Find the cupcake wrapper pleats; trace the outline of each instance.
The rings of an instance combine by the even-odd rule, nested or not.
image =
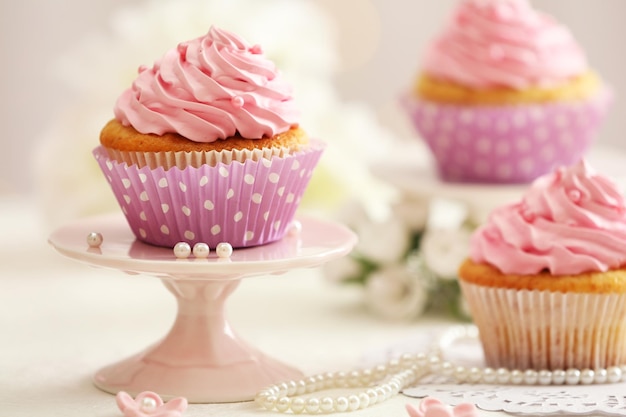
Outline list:
[[[565,370],[569,368],[590,369],[605,368],[626,363],[626,294],[561,293],[557,292],[521,290],[487,287],[461,281],[462,291],[468,303],[473,319],[479,330],[487,366],[495,368],[549,370]]]
[[[611,102],[611,93],[606,88],[586,100],[538,104],[491,106],[445,104],[405,97],[403,103],[416,129],[433,153],[441,179],[452,182],[497,183],[526,183],[558,167],[578,162],[590,146]]]
[[[143,167],[111,159],[103,147],[95,148],[94,154],[118,201],[134,233],[139,240],[159,246],[172,247],[181,240],[192,245],[199,242],[207,243],[213,249],[219,242],[228,242],[234,247],[249,247],[268,243],[283,238],[293,219],[298,205],[324,148],[324,143],[314,140],[308,148],[294,154],[241,162],[219,163],[215,165],[188,166],[183,169],[175,167],[170,169]]]

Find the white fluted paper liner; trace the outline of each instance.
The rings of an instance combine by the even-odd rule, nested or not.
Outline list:
[[[219,163],[215,166],[205,165],[198,167],[189,166],[183,169],[174,167],[167,170],[162,167],[153,168],[111,160],[102,145],[95,149],[94,154],[118,201],[134,233],[139,240],[158,246],[172,247],[177,243],[183,241],[192,245],[199,242],[207,243],[213,249],[221,242],[229,242],[234,248],[260,245],[275,241],[283,237],[292,221],[303,194],[325,146],[321,141],[313,140],[307,148],[293,154],[243,162]]]
[[[461,281],[461,287],[470,309],[474,322],[478,327],[487,365],[494,368],[550,370],[574,368],[581,369],[587,368],[592,369],[603,368],[626,363],[626,294],[564,293],[545,291],[534,291],[487,287]]]
[[[176,167],[183,169],[190,167],[198,168],[204,165],[215,166],[219,164],[229,164],[234,161],[244,162],[247,160],[259,161],[263,159],[270,159],[275,156],[284,157],[290,154],[289,148],[279,147],[271,147],[260,149],[242,149],[215,151],[193,152],[141,152],[121,151],[110,148],[105,148],[110,159],[115,161],[127,163],[129,166],[134,164],[140,167],[146,166],[154,169],[161,167],[166,170]]]

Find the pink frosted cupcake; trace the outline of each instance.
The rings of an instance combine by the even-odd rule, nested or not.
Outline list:
[[[487,364],[493,368],[552,370],[607,368],[626,364],[626,201],[615,184],[581,162],[537,179],[520,201],[495,209],[486,223],[472,235],[470,256],[460,268],[459,277],[462,290],[480,334]]]
[[[431,149],[441,178],[447,181],[489,183],[526,183],[562,165],[569,165],[578,161],[589,147],[609,106],[610,94],[600,79],[589,67],[584,54],[567,28],[532,8],[527,0],[461,0],[449,23],[428,49],[415,88],[405,102],[415,127]]]
[[[272,62],[264,57],[260,45],[251,45],[232,33],[211,26],[207,35],[182,43],[168,52],[151,67],[140,67],[137,79],[119,98],[114,109],[115,117],[103,129],[100,136],[101,145],[93,151],[137,239],[154,245],[170,247],[181,241],[193,244],[203,242],[214,248],[219,242],[229,242],[234,248],[266,244],[282,238],[291,224],[298,205],[324,147],[322,142],[309,138],[298,124],[298,115],[290,87],[282,78]]]

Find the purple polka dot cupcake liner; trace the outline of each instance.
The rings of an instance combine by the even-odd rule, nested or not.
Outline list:
[[[610,106],[611,94],[609,90],[604,89],[586,100],[530,105],[500,106],[474,106],[445,104],[410,98],[403,101],[416,129],[432,151],[441,180],[451,182],[474,183],[528,183],[560,166],[573,164],[582,158],[595,138],[596,133]]]
[[[289,155],[267,159],[239,161],[194,167],[164,169],[160,167],[153,168],[112,160],[101,145],[92,152],[113,191],[134,235],[141,241],[158,246],[172,247],[179,242],[187,242],[191,245],[202,241],[214,249],[220,242],[227,242],[236,248],[248,247],[266,244],[281,239],[287,232],[309,181],[325,147],[323,142],[314,139],[307,148]]]

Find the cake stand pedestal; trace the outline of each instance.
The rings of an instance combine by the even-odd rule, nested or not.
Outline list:
[[[115,393],[125,391],[134,396],[143,391],[155,391],[165,399],[181,396],[194,403],[234,402],[251,400],[259,389],[282,380],[302,378],[300,371],[268,356],[240,338],[230,325],[225,315],[225,303],[244,277],[283,273],[291,269],[316,266],[349,253],[356,242],[356,236],[342,225],[309,217],[300,217],[301,231],[290,233],[280,241],[257,247],[234,250],[229,259],[218,258],[213,251],[207,258],[176,259],[171,249],[152,246],[136,240],[122,215],[115,214],[78,220],[53,232],[49,238],[51,245],[60,253],[73,259],[95,266],[117,269],[132,274],[147,274],[159,278],[176,299],[178,304],[177,316],[172,328],[164,338],[141,352],[121,361],[100,369],[94,376],[95,385],[106,392]],[[91,231],[103,234],[103,242],[99,248],[90,248],[85,238]]]

